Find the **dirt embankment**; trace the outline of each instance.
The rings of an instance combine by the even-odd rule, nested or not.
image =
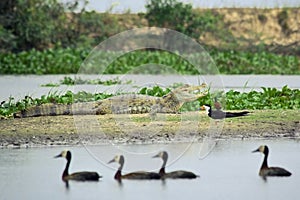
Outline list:
[[[202,112],[192,112],[180,114],[158,114],[155,120],[151,120],[148,114],[134,115],[110,115],[94,116],[90,115],[82,116],[53,116],[29,118],[0,120],[0,147],[21,147],[42,146],[65,145],[74,145],[82,143],[89,144],[122,143],[149,143],[199,141],[208,136],[217,138],[230,139],[265,138],[289,138],[300,139],[300,111],[296,110],[270,110],[266,111],[253,111],[249,116],[230,119],[226,119],[224,123],[212,121]]]
[[[277,45],[287,46],[292,45],[299,45],[300,37],[300,9],[296,8],[272,9],[244,8],[225,8],[221,9],[213,9],[212,11],[221,15],[224,16],[223,20],[228,30],[232,33],[234,37],[242,39],[239,41],[245,40],[245,43],[253,42],[253,44],[258,45],[263,44],[272,45],[270,44]],[[201,39],[213,45],[219,44],[221,38],[214,38],[211,34],[207,34]]]
[[[222,8],[218,9],[196,9],[195,11],[200,13],[209,10],[216,16],[222,16],[216,29],[221,31],[206,32],[200,38],[202,43],[219,47],[231,45],[233,44],[235,39],[237,41],[239,46],[266,45],[272,45],[275,49],[277,46],[290,47],[299,46],[300,36],[300,9],[296,8],[278,8],[270,9],[248,8]],[[112,15],[113,18],[117,20],[120,27],[124,27],[124,29],[131,29],[141,27],[148,26],[147,20],[142,16],[144,15],[139,16],[136,14],[124,14]]]

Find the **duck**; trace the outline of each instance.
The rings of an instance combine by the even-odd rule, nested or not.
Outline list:
[[[166,151],[162,151],[157,154],[158,155],[153,156],[153,158],[160,158],[164,161],[163,162],[162,166],[159,171],[159,175],[161,176],[161,179],[167,179],[165,178],[176,179],[194,179],[200,176],[198,175],[197,175],[192,172],[181,170],[174,171],[170,172],[165,172],[165,169],[168,158],[168,153]]]
[[[267,145],[261,145],[259,148],[251,152],[253,153],[260,152],[264,154],[264,158],[263,162],[259,171],[259,175],[264,178],[268,176],[291,176],[292,174],[292,173],[285,169],[280,167],[269,167],[268,165],[268,161],[269,149]]]
[[[96,172],[91,172],[87,171],[77,172],[70,174],[69,173],[69,168],[71,161],[72,155],[70,151],[69,150],[65,150],[61,152],[61,153],[54,157],[54,158],[58,158],[62,157],[66,159],[67,161],[67,163],[62,175],[62,180],[67,182],[67,181],[71,180],[80,181],[98,181],[98,180],[103,177],[101,176]]]
[[[141,180],[146,180],[159,179],[161,178],[159,174],[154,172],[150,172],[142,171],[133,172],[126,174],[122,175],[122,171],[124,164],[125,160],[123,155],[116,155],[113,159],[108,162],[108,164],[115,162],[120,164],[120,165],[117,171],[114,176],[114,180],[115,179],[119,181],[120,181],[123,179]]]
[[[224,112],[220,109],[214,110],[212,110],[211,106],[207,104],[206,104],[202,106],[201,107],[202,110],[206,110],[206,112],[210,118],[218,120],[226,118],[230,118],[237,117],[245,116],[249,113],[248,111],[236,112]]]

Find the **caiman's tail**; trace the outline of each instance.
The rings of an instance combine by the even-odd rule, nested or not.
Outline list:
[[[26,109],[16,113],[14,113],[14,117],[17,118],[33,117],[44,116],[68,115],[81,115],[96,114],[95,108],[95,104],[91,102],[86,102],[88,103],[78,103],[72,104],[66,105],[68,104],[44,104],[37,106],[30,107]]]

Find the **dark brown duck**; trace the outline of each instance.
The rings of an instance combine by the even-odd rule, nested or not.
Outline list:
[[[96,172],[90,172],[86,171],[69,174],[69,168],[71,161],[72,156],[70,151],[66,150],[64,151],[63,151],[58,155],[54,157],[57,158],[61,157],[65,158],[67,161],[67,163],[62,175],[62,180],[65,181],[73,180],[78,181],[98,181],[101,176]]]
[[[133,172],[123,175],[122,176],[122,171],[124,164],[125,160],[123,155],[117,155],[110,161],[107,163],[111,163],[115,162],[120,164],[120,165],[117,171],[114,176],[114,180],[115,179],[119,181],[120,181],[123,179],[144,180],[159,179],[160,179],[160,175],[158,173],[152,172],[141,171]]]
[[[155,158],[162,158],[163,162],[161,169],[159,170],[159,174],[163,180],[164,179],[168,178],[175,179],[193,179],[198,177],[200,177],[192,172],[181,170],[179,170],[171,172],[165,172],[165,169],[168,158],[168,153],[165,151],[161,151],[163,152],[160,152],[156,155],[152,157]]]
[[[283,168],[279,167],[269,167],[268,164],[268,160],[269,150],[268,146],[264,145],[261,145],[259,148],[253,151],[252,152],[252,153],[256,152],[260,152],[264,154],[264,158],[263,162],[259,171],[259,175],[263,177],[264,178],[268,176],[291,176],[292,173]]]

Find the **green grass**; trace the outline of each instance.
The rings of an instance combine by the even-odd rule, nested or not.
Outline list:
[[[196,101],[184,104],[181,110],[182,112],[199,110],[200,106],[204,104],[213,104],[214,98],[217,97],[219,101],[225,105],[224,109],[229,110],[253,110],[276,109],[300,109],[300,89],[291,89],[285,86],[281,89],[269,88],[262,88],[262,91],[239,92],[237,91],[231,90],[225,93],[227,94],[217,93],[209,93],[207,96],[203,97]],[[94,94],[85,92],[74,93],[69,91],[64,94],[61,94],[56,92],[41,96],[40,98],[34,98],[27,96],[24,99],[17,101],[11,96],[8,101],[2,102],[0,106],[0,116],[7,117],[11,117],[15,112],[26,109],[27,107],[49,103],[55,103],[70,104],[76,102],[98,101],[113,96],[112,94],[98,93]],[[171,90],[170,88],[164,89],[158,86],[155,86],[151,88],[143,88],[137,93],[141,94],[160,97],[166,94]]]
[[[118,77],[111,79],[107,80],[95,79],[89,80],[85,80],[79,77],[74,79],[70,77],[64,77],[64,79],[60,81],[61,84],[68,85],[75,85],[84,84],[101,85],[105,85],[110,86],[108,85],[123,84],[129,84],[130,82],[123,83]]]
[[[64,49],[50,49],[42,51],[33,50],[19,53],[0,53],[0,68],[1,74],[76,74],[80,70],[80,66],[90,53],[90,49],[77,49],[68,48]],[[166,51],[154,51],[139,50],[127,53],[119,57],[111,63],[107,62],[107,67],[105,59],[115,55],[116,52],[101,52],[92,60],[84,65],[84,72],[92,74],[98,72],[105,74],[114,74],[135,73],[134,68],[150,64],[157,64],[161,66],[169,66],[169,68],[163,67],[158,69],[154,67],[143,68],[142,72],[145,74],[159,74],[170,73],[170,68],[178,74],[205,74],[190,64],[188,61],[177,55]],[[221,74],[300,74],[300,67],[299,56],[282,55],[268,52],[254,52],[227,50],[211,49],[207,51],[215,63],[218,69]],[[190,57],[199,57],[199,55],[191,54]],[[200,66],[200,70],[206,70],[206,67]],[[104,63],[104,66],[100,65],[99,63]]]
[[[60,85],[61,84],[53,83],[49,83],[45,84],[42,84],[39,86],[44,87],[59,87]]]
[[[111,79],[106,80],[96,79],[88,79],[86,80],[79,77],[74,78],[67,76],[66,76],[58,83],[49,83],[41,85],[43,87],[57,87],[61,85],[80,85],[84,84],[95,85],[105,85],[107,86],[119,84],[129,84],[133,82],[130,80],[123,82],[118,77]]]

